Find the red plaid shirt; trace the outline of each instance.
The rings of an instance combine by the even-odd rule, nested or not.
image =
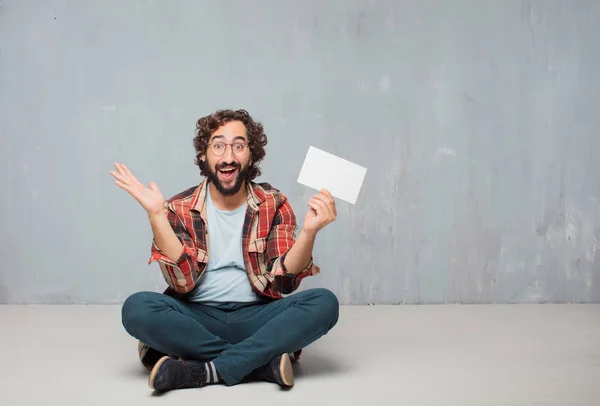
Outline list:
[[[247,187],[248,193],[247,206],[242,235],[243,256],[249,281],[254,289],[263,299],[270,300],[277,299],[296,290],[304,277],[318,274],[320,270],[313,262],[312,256],[305,269],[297,276],[287,273],[284,263],[285,256],[295,241],[297,225],[294,213],[286,197],[267,183],[248,182]],[[206,268],[210,254],[206,207],[206,188],[209,183],[205,180],[200,185],[192,187],[174,196],[167,201],[167,216],[174,231],[183,245],[182,253],[175,262],[161,252],[153,240],[149,262],[158,261],[160,268],[169,287],[165,293],[175,297],[181,297],[193,290]]]

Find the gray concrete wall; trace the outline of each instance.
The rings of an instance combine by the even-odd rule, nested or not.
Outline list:
[[[126,162],[145,183],[154,179],[168,196],[200,181],[193,159],[192,137],[196,119],[220,107],[245,108],[265,124],[269,140],[263,177],[288,195],[301,220],[312,191],[295,182],[308,147],[313,145],[369,168],[356,206],[338,201],[339,219],[320,234],[314,256],[323,269],[321,275],[305,281],[304,288],[322,286],[335,290],[343,304],[431,303],[600,302],[600,260],[597,255],[600,232],[600,77],[600,3],[595,1],[251,1],[113,1],[0,0],[0,303],[118,303],[135,290],[162,290],[165,285],[156,265],[147,266],[151,233],[144,212],[131,197],[113,185],[109,172],[114,161]]]

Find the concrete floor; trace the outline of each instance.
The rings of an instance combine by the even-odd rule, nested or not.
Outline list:
[[[242,384],[234,387],[212,386],[200,389],[180,390],[156,396],[147,386],[147,372],[138,364],[135,340],[128,336],[120,325],[120,306],[6,306],[0,306],[2,333],[0,340],[0,397],[2,405],[47,405],[54,401],[62,405],[262,405],[462,405],[583,405],[587,406],[600,405],[600,305],[406,306],[342,307],[340,321],[334,330],[305,350],[303,357],[295,366],[296,386],[288,392],[271,383]]]

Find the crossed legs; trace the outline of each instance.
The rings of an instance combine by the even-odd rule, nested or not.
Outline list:
[[[258,368],[263,366],[282,354],[292,353],[307,346],[329,332],[338,321],[339,305],[336,297],[330,290],[318,288],[306,290],[269,303],[251,304],[226,303],[216,307],[186,302],[156,292],[141,292],[133,294],[125,301],[122,311],[122,323],[129,334],[156,350],[173,357],[204,362],[212,362],[226,385],[236,385]]]

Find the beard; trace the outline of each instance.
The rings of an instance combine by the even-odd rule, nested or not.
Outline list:
[[[243,167],[237,163],[226,164],[222,164],[214,168],[210,166],[206,160],[203,164],[208,181],[214,184],[218,192],[225,196],[232,196],[239,192],[242,186],[248,178],[249,170],[249,164],[247,164]],[[218,176],[218,171],[223,168],[234,168],[238,170],[233,186],[227,187],[221,181]]]

